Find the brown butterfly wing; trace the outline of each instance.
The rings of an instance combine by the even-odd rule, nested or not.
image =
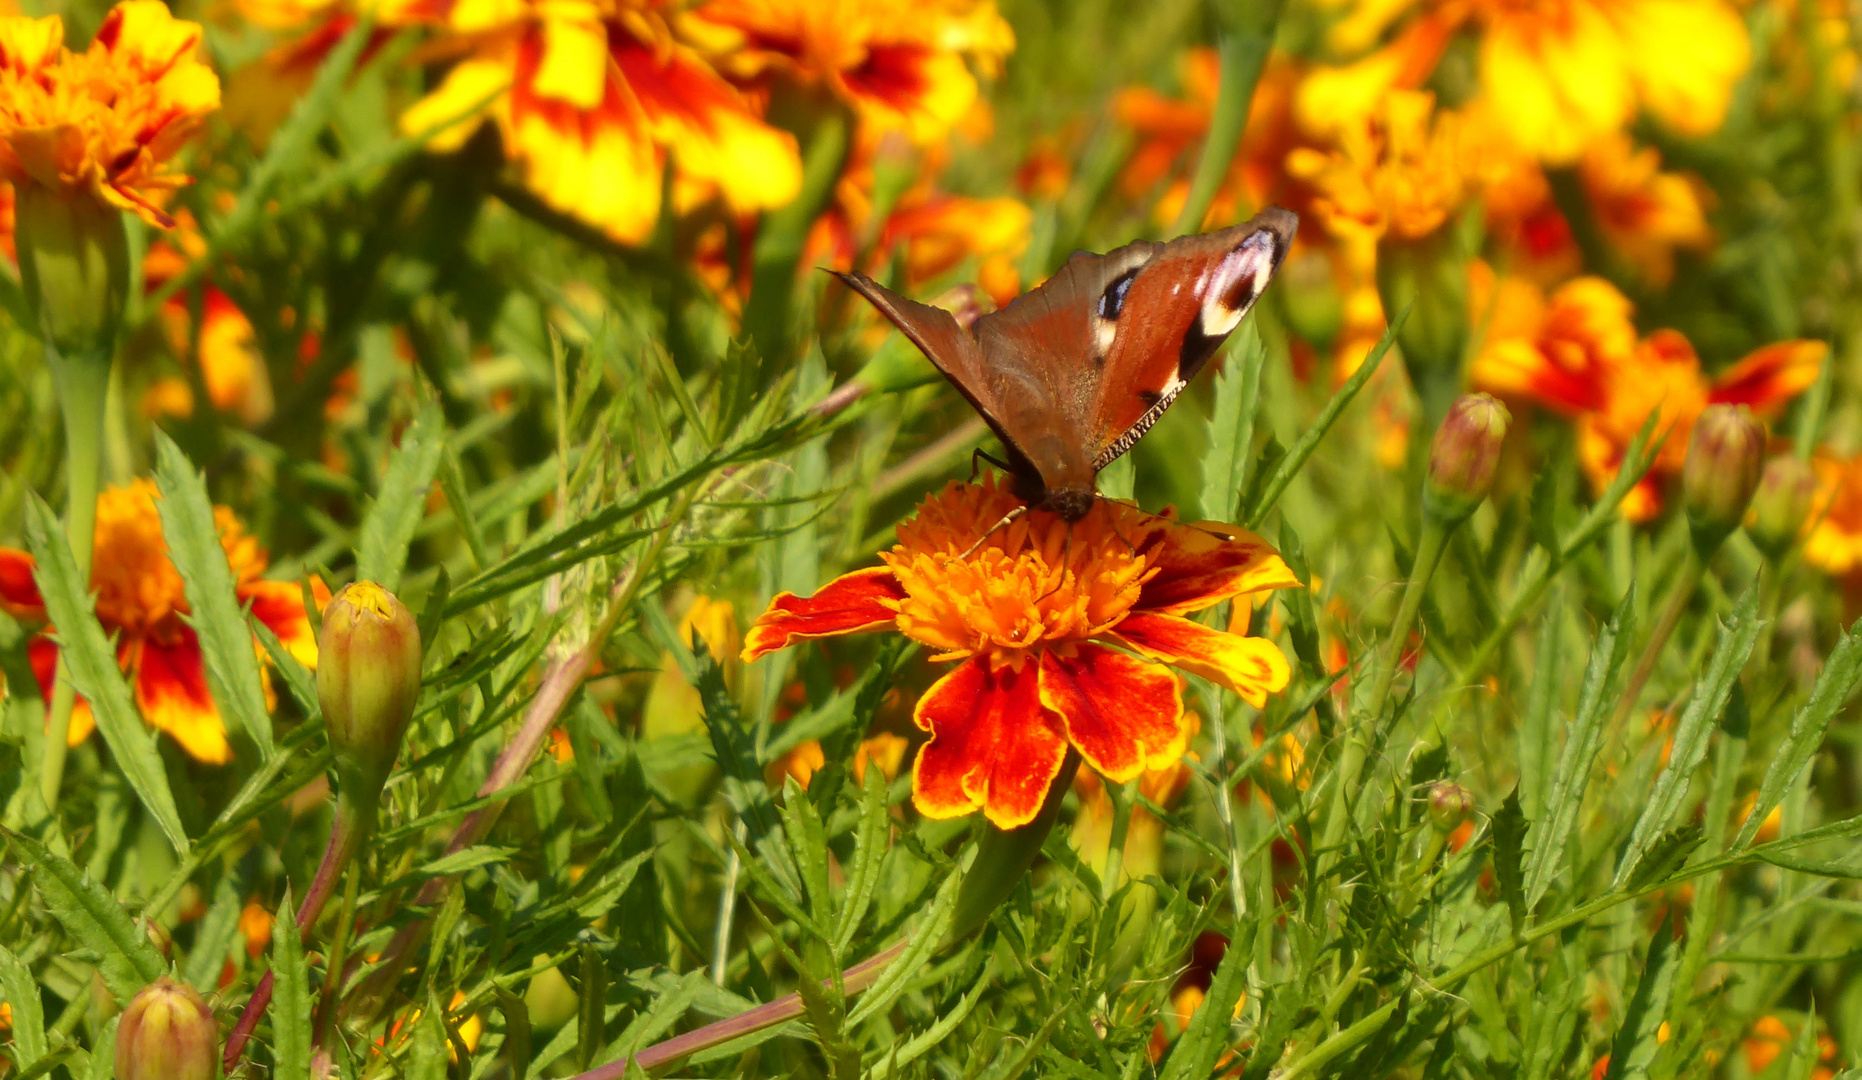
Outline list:
[[[1298,224],[1294,214],[1273,207],[1244,224],[1211,233],[1181,238],[1164,246],[1158,257],[1145,264],[1117,299],[1100,305],[1110,334],[1090,411],[1093,469],[1101,469],[1124,453],[1152,426],[1249,311],[1284,258]]]

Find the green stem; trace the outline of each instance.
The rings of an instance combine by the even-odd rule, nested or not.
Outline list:
[[[1336,860],[1336,849],[1342,841],[1351,816],[1354,798],[1370,749],[1372,735],[1383,714],[1410,633],[1414,625],[1429,584],[1454,526],[1426,514],[1411,574],[1395,618],[1388,632],[1364,711],[1354,715],[1337,771],[1338,781],[1320,849],[1323,869],[1328,869]]]
[[[1247,24],[1235,27],[1223,36],[1219,46],[1220,66],[1218,93],[1211,121],[1186,200],[1174,223],[1173,232],[1179,235],[1200,231],[1209,210],[1226,179],[1245,131],[1252,97],[1270,52],[1284,0],[1266,0],[1255,4],[1239,5]]]
[[[1672,585],[1661,615],[1626,685],[1611,724],[1611,730],[1618,729],[1633,711],[1661,653],[1700,584],[1704,569],[1705,555],[1690,554]]]
[[[78,577],[88,583],[93,553],[96,505],[101,472],[101,439],[110,368],[108,352],[101,356],[63,357],[49,340],[45,347],[47,363],[53,373],[66,435],[67,536]],[[77,698],[61,657],[56,675],[40,771],[41,794],[48,810],[56,809],[66,761],[71,718]]]
[[[1105,785],[1105,791],[1113,806],[1114,813],[1101,882],[1101,897],[1103,902],[1109,903],[1116,892],[1123,872],[1123,851],[1128,837],[1134,799],[1131,783],[1116,786],[1107,781]]]

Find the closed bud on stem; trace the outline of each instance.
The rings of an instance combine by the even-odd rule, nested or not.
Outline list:
[[[1781,558],[1796,542],[1808,516],[1816,488],[1816,476],[1810,464],[1790,455],[1779,455],[1766,463],[1753,498],[1748,533],[1759,549],[1772,559]]]
[[[1745,405],[1717,404],[1704,409],[1693,427],[1682,477],[1685,506],[1696,550],[1703,556],[1711,554],[1742,521],[1760,480],[1766,446],[1766,429]]]
[[[1511,417],[1506,407],[1490,395],[1478,393],[1457,397],[1437,431],[1430,449],[1424,503],[1425,511],[1445,523],[1454,524],[1466,518],[1484,500],[1492,484]]]
[[[1445,834],[1453,832],[1468,820],[1475,806],[1473,795],[1464,787],[1452,781],[1442,780],[1435,783],[1430,787],[1427,797],[1427,816],[1433,828]]]
[[[376,583],[364,581],[345,586],[327,605],[322,616],[317,675],[318,693],[345,800],[372,806],[395,761],[414,710],[420,687],[422,648],[417,622],[400,600]]]
[[[115,1045],[115,1075],[118,1080],[214,1080],[219,1062],[219,1031],[214,1015],[204,999],[190,987],[165,976],[143,988],[132,1000],[120,1018]]]

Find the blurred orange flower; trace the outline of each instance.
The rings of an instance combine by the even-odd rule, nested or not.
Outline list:
[[[1032,821],[1070,747],[1112,782],[1176,763],[1188,742],[1177,678],[1160,660],[1226,685],[1257,705],[1287,684],[1289,665],[1273,642],[1211,630],[1183,615],[1246,593],[1298,584],[1269,544],[1240,530],[1210,531],[1105,500],[1073,526],[1045,511],[1029,511],[1006,527],[991,527],[1020,503],[992,477],[979,484],[950,484],[898,527],[899,544],[880,556],[885,565],[843,575],[807,599],[781,593],[746,637],[746,662],[807,639],[892,628],[938,651],[933,660],[962,660],[918,701],[913,719],[931,735],[914,767],[914,803],[926,817],[947,818],[980,810],[1000,829]]]
[[[785,205],[797,195],[802,177],[795,138],[762,122],[748,101],[691,48],[675,39],[659,0],[494,3],[454,0],[444,20],[451,46],[466,53],[434,91],[403,114],[402,129],[410,133],[436,131],[430,145],[441,152],[462,146],[478,123],[446,123],[482,112],[498,124],[507,156],[519,165],[525,182],[548,205],[600,228],[621,243],[646,240],[661,213],[662,175],[669,158],[674,167],[680,211],[718,195],[733,213],[750,213]]]
[[[159,314],[174,356],[197,363],[211,406],[251,428],[271,417],[274,402],[269,371],[258,349],[253,324],[227,294],[210,282],[200,287],[200,323],[196,339],[188,294],[178,291],[166,300]],[[206,254],[206,243],[186,211],[175,214],[177,226],[167,237],[151,244],[143,262],[144,291],[152,293],[185,271],[190,260]],[[190,416],[195,406],[193,389],[186,378],[171,376],[156,380],[143,395],[142,410],[146,416]]]
[[[88,49],[80,55],[63,48],[64,25],[57,15],[42,18],[0,17],[0,179],[65,192],[83,191],[107,204],[136,213],[151,225],[166,227],[173,223],[160,206],[169,191],[189,182],[172,162],[205,116],[220,105],[220,87],[214,72],[196,58],[202,33],[199,24],[174,19],[160,0],[125,0],[109,11]]]
[[[1498,276],[1486,262],[1476,259],[1469,266],[1470,323],[1480,342],[1472,360],[1470,378],[1476,388],[1511,398],[1533,400],[1571,416],[1602,408],[1608,373],[1631,362],[1637,343],[1631,304],[1614,285],[1599,277],[1580,277],[1561,286],[1548,297],[1535,283],[1516,276]]]
[[[882,130],[904,130],[915,143],[926,144],[943,138],[977,104],[978,84],[965,59],[992,75],[1015,45],[1013,32],[997,11],[994,0],[712,0],[695,8],[684,25],[728,78],[766,94],[779,83],[820,88],[854,108],[871,137]]]
[[[153,481],[143,479],[104,491],[98,498],[91,583],[97,616],[107,634],[115,636],[119,664],[129,676],[136,703],[147,723],[171,736],[195,759],[216,765],[230,760],[231,751],[219,712],[209,692],[198,638],[185,619],[189,611],[180,575],[166,553]],[[215,507],[216,525],[236,583],[236,596],[302,664],[315,668],[317,647],[297,584],[260,579],[268,557],[227,508]],[[47,613],[33,576],[33,557],[22,551],[0,547],[0,609],[24,621],[43,624]],[[58,651],[53,628],[45,625],[29,644],[29,656],[43,694],[49,703]],[[69,742],[76,746],[94,729],[94,718],[82,698],[72,714]],[[327,598],[318,585],[320,603]]]
[[[1804,544],[1804,559],[1810,564],[1833,576],[1846,577],[1862,567],[1862,454],[1840,459],[1818,456],[1812,459],[1819,483],[1808,520],[1808,531]]]
[[[1675,249],[1705,250],[1713,237],[1705,216],[1708,193],[1699,181],[1687,175],[1662,171],[1660,153],[1652,148],[1636,148],[1627,134],[1615,133],[1599,139],[1586,151],[1580,163],[1579,174],[1598,227],[1606,240],[1651,284],[1666,285],[1673,275]]]

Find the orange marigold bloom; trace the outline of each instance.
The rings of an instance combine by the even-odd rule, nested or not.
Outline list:
[[[165,551],[154,482],[144,479],[104,491],[98,498],[91,583],[96,614],[105,631],[115,637],[119,664],[129,676],[135,701],[148,724],[170,735],[196,760],[217,764],[230,760],[231,751],[218,709],[209,693],[199,641],[185,617],[189,612],[180,575]],[[298,584],[260,579],[268,557],[226,507],[215,507],[216,525],[235,580],[236,595],[300,662],[315,668],[317,650]],[[23,551],[0,547],[0,609],[27,622],[44,623],[47,612],[33,577],[34,559]],[[48,625],[29,644],[29,656],[45,699],[50,702],[58,649]],[[78,745],[95,726],[88,705],[80,699],[72,715],[69,742]]]
[[[735,214],[766,210],[789,203],[800,190],[801,167],[795,138],[762,122],[745,98],[692,49],[675,39],[658,0],[575,0],[565,3],[526,0],[504,3],[453,0],[445,20],[453,47],[468,50],[436,90],[403,114],[402,127],[411,134],[439,129],[430,144],[439,151],[459,148],[478,126],[475,122],[444,124],[482,109],[498,124],[507,154],[520,165],[526,184],[552,207],[597,226],[622,243],[646,240],[659,217],[663,172],[669,157],[675,170],[681,210],[717,194]]]
[[[1548,297],[1532,282],[1516,276],[1497,276],[1486,262],[1474,259],[1469,268],[1470,325],[1474,327],[1480,342],[1471,366],[1471,380],[1477,388],[1511,398],[1528,398],[1571,416],[1602,408],[1609,373],[1632,362],[1638,340],[1630,302],[1613,284],[1599,277],[1580,277],[1561,286]]]
[[[1579,461],[1597,490],[1607,486],[1623,462],[1629,444],[1651,414],[1659,414],[1657,433],[1667,432],[1667,439],[1650,470],[1624,500],[1621,511],[1632,521],[1648,521],[1661,511],[1664,482],[1681,474],[1694,421],[1708,404],[1746,404],[1762,418],[1770,416],[1816,380],[1828,346],[1820,341],[1788,341],[1761,347],[1711,380],[1702,375],[1698,356],[1686,338],[1674,330],[1658,330],[1639,345],[1630,363],[1605,368],[1600,387],[1601,406],[1579,417]]]
[[[1584,154],[1579,170],[1598,228],[1609,243],[1650,282],[1664,286],[1673,276],[1675,249],[1704,250],[1713,237],[1705,216],[1706,189],[1699,180],[1683,174],[1662,172],[1660,153],[1652,148],[1636,148],[1627,134],[1616,133],[1597,140]]]
[[[994,0],[712,0],[697,7],[682,28],[712,43],[707,51],[734,81],[767,92],[774,79],[823,88],[856,110],[863,123],[875,130],[903,130],[920,145],[941,139],[968,114],[978,99],[978,85],[964,59],[971,59],[987,74],[993,74],[1015,44],[1012,30],[998,12]]]
[[[174,19],[160,0],[125,0],[109,11],[86,53],[73,53],[63,47],[64,26],[58,15],[41,18],[0,17],[0,179],[65,191],[82,191],[110,205],[136,213],[153,226],[168,227],[173,222],[159,207],[167,192],[189,181],[171,162],[206,115],[220,105],[218,77],[196,57],[202,33],[199,24]]]
[[[269,372],[257,345],[255,327],[233,300],[215,284],[201,286],[200,323],[196,339],[188,297],[183,291],[170,296],[161,309],[161,322],[175,357],[197,360],[211,406],[252,428],[270,418],[274,402]],[[185,270],[190,259],[203,256],[207,245],[186,210],[175,214],[177,226],[167,237],[152,243],[143,261],[144,291],[152,293]],[[146,416],[188,416],[193,413],[194,395],[188,380],[176,376],[156,380],[143,395],[142,410]]]
[[[1808,519],[1809,526],[1804,545],[1804,557],[1807,562],[1834,576],[1848,576],[1862,566],[1862,454],[1844,459],[1818,457],[1813,459],[1818,485]]]
[[[931,736],[914,765],[914,803],[926,817],[947,818],[981,810],[997,828],[1013,828],[1033,820],[1070,747],[1107,778],[1119,783],[1178,761],[1188,741],[1177,677],[1164,662],[1226,685],[1257,706],[1289,681],[1288,663],[1273,642],[1210,629],[1183,616],[1245,593],[1298,585],[1273,548],[1252,534],[1223,527],[1195,527],[1104,499],[1071,528],[1051,512],[1031,511],[1004,528],[990,528],[1020,503],[992,477],[979,484],[951,483],[898,527],[899,544],[879,556],[885,565],[845,574],[807,598],[781,593],[746,636],[745,661],[805,640],[890,627],[937,651],[934,660],[961,660],[916,703],[914,721]]]

